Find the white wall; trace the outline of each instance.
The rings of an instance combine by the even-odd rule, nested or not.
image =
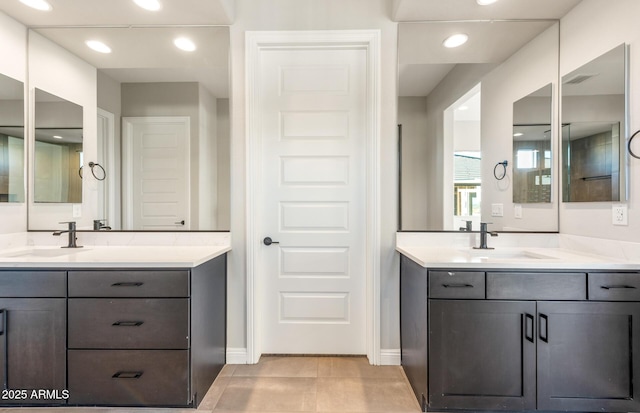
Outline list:
[[[236,0],[236,21],[231,27],[231,62],[232,70],[231,105],[232,121],[231,168],[232,251],[229,256],[228,269],[228,347],[238,349],[246,348],[246,258],[245,243],[256,241],[246,239],[245,216],[246,167],[245,152],[245,32],[257,30],[310,30],[381,29],[382,71],[381,168],[381,242],[379,246],[381,253],[381,347],[385,349],[399,349],[398,263],[394,249],[397,214],[396,95],[397,25],[391,20],[388,0],[266,0],[258,2],[254,0]]]
[[[428,156],[427,133],[427,97],[398,97],[398,124],[402,125],[402,157],[401,161],[402,169],[401,207],[402,229],[407,230],[428,230],[427,218],[428,202],[427,190],[429,183],[423,178],[427,176],[428,164],[425,160]]]
[[[40,35],[30,31],[28,43],[29,65],[29,100],[33,103],[35,87],[60,97],[83,107],[83,150],[85,164],[97,158],[97,111],[96,107],[97,97],[97,76],[96,69],[74,55]],[[59,222],[76,220],[79,229],[92,229],[92,217],[96,216],[98,208],[97,181],[89,174],[85,174],[83,182],[82,218],[72,217],[72,204],[51,204],[33,203],[33,199],[29,199],[29,229],[49,229],[62,228]],[[33,140],[33,125],[30,125],[28,136]],[[29,188],[33,189],[33,177],[30,173]],[[30,105],[30,118],[33,118],[33,105]]]
[[[558,24],[555,24],[526,45],[482,80],[482,145],[482,221],[493,223],[492,228],[496,230],[506,229],[513,230],[558,231],[558,161],[560,153],[557,146],[553,148],[554,165],[552,174],[556,177],[552,189],[552,203],[522,204],[522,219],[515,218],[514,213],[512,178],[513,158],[513,104],[517,101],[551,82],[554,90],[554,109],[557,113]],[[504,160],[508,160],[507,175],[504,180],[497,180],[493,175],[494,165]],[[492,217],[490,205],[494,203],[504,204],[504,217]],[[558,116],[554,116],[552,130],[558,130]]]
[[[605,2],[598,0],[583,0],[580,4],[566,15],[561,21],[560,76],[564,75],[572,71],[622,43],[630,44],[630,77],[631,81],[630,94],[630,133],[640,129],[640,120],[637,109],[640,105],[640,53],[637,53],[640,47],[640,25],[637,20],[640,15],[640,3],[636,0],[620,0]],[[597,237],[627,241],[640,241],[640,161],[632,157],[629,162],[630,198],[627,203],[629,216],[629,226],[612,226],[611,202],[595,203],[560,203],[560,232],[566,234]]]
[[[26,82],[26,48],[27,28],[0,12],[0,55],[5,57],[0,62],[0,73],[22,82]],[[27,205],[25,201],[24,203],[0,203],[0,234],[5,233],[12,233],[26,231],[27,227]],[[23,193],[26,193],[26,181],[25,184]],[[24,149],[26,165],[26,148]],[[26,107],[24,113],[27,114]]]
[[[231,140],[229,99],[217,99],[217,121],[218,155],[217,159],[218,169],[218,199],[227,200],[218,204],[218,228],[221,230],[229,230],[231,223],[230,196],[230,172],[231,168],[230,161],[230,146]]]

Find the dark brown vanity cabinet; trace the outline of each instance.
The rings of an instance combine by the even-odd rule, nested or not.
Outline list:
[[[60,404],[65,403],[62,391],[66,388],[66,273],[62,271],[9,271],[1,270],[0,275],[0,377],[2,381],[3,389],[1,404]],[[33,390],[52,390],[46,397],[39,397],[32,394]]]
[[[401,263],[401,319],[402,363],[415,392],[425,411],[455,409],[480,410],[499,410],[594,411],[617,412],[640,411],[640,404],[636,396],[640,367],[640,311],[638,273],[607,273],[495,271],[430,271],[403,257]],[[429,331],[424,338],[416,336],[423,331]]]
[[[222,256],[189,270],[148,270],[138,269],[69,271],[68,372],[69,403],[80,405],[149,406],[197,406],[225,363],[226,349],[226,256]]]

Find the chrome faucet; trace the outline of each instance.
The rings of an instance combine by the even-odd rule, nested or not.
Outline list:
[[[472,223],[474,223],[470,220],[463,221],[466,223],[466,227],[460,227],[459,230],[462,231],[471,232],[472,230]]]
[[[61,224],[68,224],[68,230],[64,231],[56,231],[51,235],[58,236],[64,233],[68,233],[68,245],[61,248],[82,248],[82,246],[78,246],[76,242],[77,241],[76,232],[76,222],[72,221],[70,222],[61,222]]]
[[[494,237],[494,236],[498,236],[498,232],[491,232],[487,230],[487,227],[488,223],[480,223],[480,245],[477,247],[472,247],[475,249],[493,249],[495,248],[488,247],[487,244],[487,235]]]

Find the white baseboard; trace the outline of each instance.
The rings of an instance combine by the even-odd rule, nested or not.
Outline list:
[[[380,349],[380,365],[401,365],[401,349]]]
[[[247,364],[247,348],[227,348],[226,355],[226,364]]]
[[[226,357],[226,364],[247,364],[247,348],[227,348]],[[401,365],[401,349],[381,349],[380,358],[380,365]]]

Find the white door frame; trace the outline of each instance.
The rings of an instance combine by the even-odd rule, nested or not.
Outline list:
[[[262,212],[258,203],[261,198],[260,186],[261,170],[262,138],[260,130],[261,116],[259,103],[260,93],[261,53],[268,50],[299,49],[321,49],[352,48],[367,51],[366,108],[366,249],[366,344],[368,361],[374,365],[380,364],[380,198],[379,190],[380,176],[380,116],[381,112],[380,43],[380,30],[341,30],[337,31],[246,31],[245,53],[246,75],[246,157],[247,179],[246,195],[247,277],[247,363],[257,363],[261,355],[261,305],[259,301],[260,281],[257,276],[256,266],[261,260],[260,245],[263,234],[261,230]]]
[[[116,205],[116,182],[118,182],[118,178],[115,160],[115,114],[97,107],[98,126],[102,137],[102,141],[97,143],[101,146],[98,149],[103,159],[99,158],[108,174],[104,182],[102,190],[102,209],[108,213],[104,216],[99,216],[98,219],[107,219],[107,225],[116,229],[120,229],[119,217],[115,214],[119,211],[119,205]]]

